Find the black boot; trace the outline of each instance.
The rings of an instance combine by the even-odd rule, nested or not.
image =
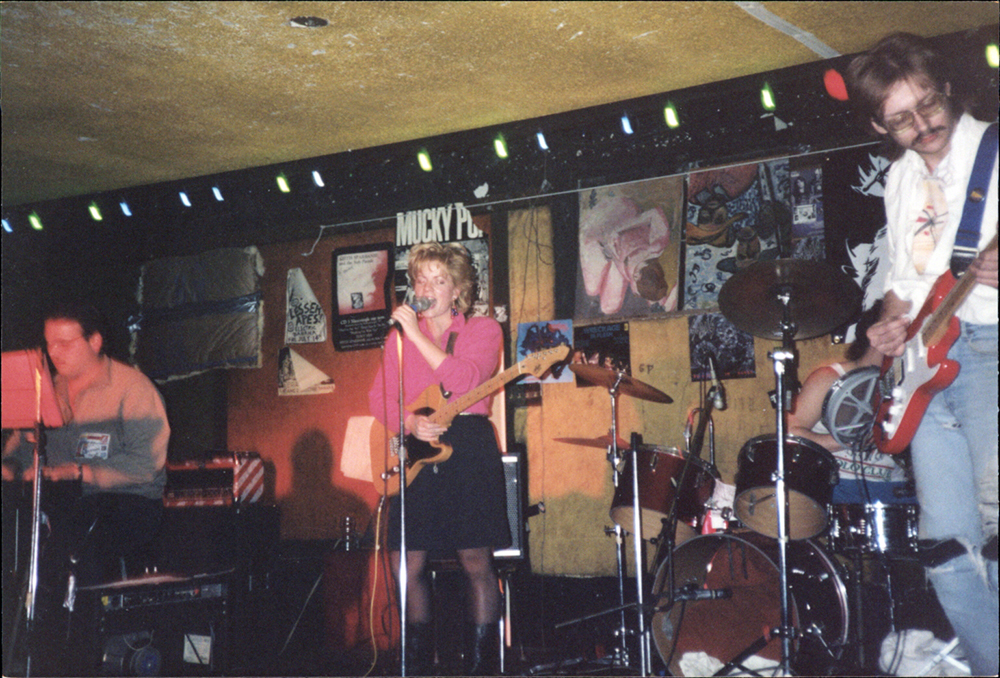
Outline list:
[[[426,622],[407,622],[406,652],[406,675],[421,676],[433,675],[433,641],[430,624]]]
[[[499,675],[499,628],[497,623],[471,625],[466,630],[464,662],[464,674],[471,676],[488,676]]]

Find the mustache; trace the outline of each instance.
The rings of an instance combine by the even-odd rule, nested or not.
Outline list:
[[[945,131],[945,127],[939,126],[922,133],[918,134],[918,135],[915,141],[918,143],[926,141],[927,138]]]

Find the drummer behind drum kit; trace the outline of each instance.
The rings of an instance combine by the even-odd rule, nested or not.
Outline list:
[[[832,453],[807,439],[785,434],[785,412],[793,394],[785,380],[795,362],[794,340],[820,336],[844,324],[860,309],[860,289],[838,270],[815,261],[780,259],[754,264],[731,277],[719,294],[722,315],[739,328],[755,336],[783,342],[768,355],[774,364],[776,433],[750,439],[739,453],[733,512],[744,528],[695,536],[674,547],[678,526],[689,526],[697,534],[719,477],[714,461],[714,444],[708,463],[699,458],[710,411],[726,406],[712,361],[713,385],[705,397],[698,428],[683,455],[676,449],[645,445],[635,433],[628,442],[618,436],[616,404],[619,393],[659,403],[673,402],[667,395],[629,376],[596,366],[573,364],[569,368],[583,380],[608,387],[611,398],[611,434],[598,439],[559,439],[566,443],[608,448],[615,489],[610,515],[620,538],[625,531],[635,535],[635,563],[643,563],[642,540],[653,540],[657,545],[651,601],[647,605],[643,568],[636,567],[636,603],[626,605],[624,590],[624,539],[617,539],[620,606],[582,619],[621,612],[620,642],[613,659],[616,665],[631,667],[626,646],[626,609],[636,609],[642,676],[650,673],[650,635],[665,666],[674,675],[706,671],[709,667],[691,665],[692,658],[707,655],[718,661],[709,668],[722,674],[768,663],[771,674],[830,674],[851,644],[862,634],[849,620],[860,615],[860,600],[850,601],[840,565],[813,539],[829,533],[829,546],[836,555],[886,554],[915,542],[916,511],[910,506],[839,507],[831,522],[831,498],[840,473]],[[856,370],[842,378],[827,397],[822,418],[839,444],[859,452],[868,447],[881,395],[877,368]]]

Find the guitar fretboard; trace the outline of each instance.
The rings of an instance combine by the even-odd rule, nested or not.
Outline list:
[[[931,346],[939,342],[946,332],[948,323],[976,284],[975,278],[971,275],[962,275],[931,315],[927,319],[924,326],[921,330],[921,338],[925,346]],[[997,247],[998,240],[996,233],[983,251],[988,251]]]

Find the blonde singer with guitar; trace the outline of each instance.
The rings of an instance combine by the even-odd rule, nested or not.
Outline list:
[[[489,675],[498,671],[500,600],[497,575],[492,560],[493,550],[510,545],[505,486],[501,456],[491,422],[487,417],[490,400],[488,396],[470,406],[446,426],[407,406],[404,425],[415,445],[442,443],[452,448],[446,460],[423,469],[406,484],[407,619],[406,658],[408,674],[418,675],[432,672],[431,598],[425,571],[429,554],[456,555],[467,581],[468,613],[464,674]],[[439,387],[451,401],[488,380],[498,367],[502,345],[502,329],[493,318],[468,317],[477,281],[468,251],[462,245],[430,243],[415,246],[409,253],[408,271],[415,298],[433,300],[433,304],[418,314],[410,305],[401,305],[391,313],[396,326],[388,335],[383,361],[369,392],[370,413],[393,435],[399,430],[399,362],[397,348],[399,332],[402,336],[404,402],[411,403],[430,386]],[[399,495],[390,498],[389,543],[394,573],[398,580],[400,553]]]
[[[916,395],[927,398],[926,408],[914,425],[910,445],[920,511],[921,557],[974,676],[998,674],[997,505],[997,386],[997,152],[996,137],[983,147],[987,170],[973,172],[979,147],[988,125],[971,117],[956,98],[948,65],[930,42],[912,35],[895,33],[852,62],[848,70],[849,97],[870,126],[888,142],[894,161],[888,172],[885,191],[889,251],[882,319],[867,331],[873,347],[888,357],[923,357],[927,363],[954,361],[958,373]],[[925,304],[947,306],[934,286],[952,282],[950,268],[963,213],[976,202],[965,197],[979,193],[982,216],[976,219],[970,256],[976,257],[954,287],[970,285],[960,304],[946,319],[952,329],[943,340],[926,342],[927,349],[921,356],[910,349],[927,336],[922,332]]]

